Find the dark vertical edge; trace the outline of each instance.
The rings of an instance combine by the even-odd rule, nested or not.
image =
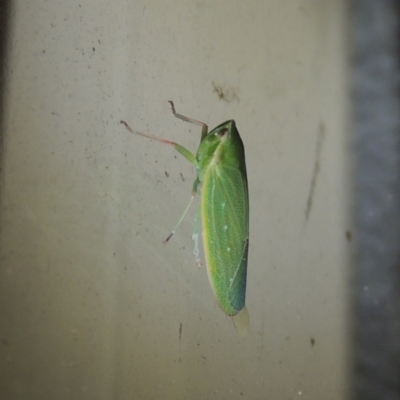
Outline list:
[[[399,2],[392,0],[352,0],[352,36],[353,54],[352,63],[354,122],[354,147],[356,158],[355,187],[355,214],[357,257],[354,273],[353,311],[354,319],[354,365],[353,398],[361,400],[384,399],[393,400],[400,399],[400,102],[399,98],[400,90],[400,25]]]
[[[4,180],[3,176],[4,150],[4,140],[5,118],[6,91],[8,56],[10,34],[11,0],[0,0],[0,68],[1,66],[0,75],[0,204],[1,206],[3,192]]]

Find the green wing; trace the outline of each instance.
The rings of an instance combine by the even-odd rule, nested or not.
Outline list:
[[[246,177],[240,169],[229,166],[223,166],[217,164],[209,167],[204,177],[202,188],[202,200],[201,205],[204,248],[209,280],[219,304],[225,313],[231,316],[237,314],[245,305],[248,248],[249,238],[249,209],[247,181]]]

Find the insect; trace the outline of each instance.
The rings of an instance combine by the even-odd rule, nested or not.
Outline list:
[[[177,118],[201,127],[201,140],[196,155],[175,142],[132,130],[126,122],[120,121],[130,132],[170,145],[196,167],[197,176],[193,184],[192,196],[183,214],[175,227],[165,240],[164,244],[170,240],[185,217],[197,192],[200,192],[200,204],[196,214],[194,232],[192,237],[195,243],[194,254],[197,264],[201,265],[199,253],[199,242],[200,220],[202,227],[202,237],[209,281],[220,308],[229,316],[234,317],[233,321],[237,330],[242,336],[246,335],[249,325],[249,316],[245,306],[249,233],[249,199],[244,147],[234,120],[229,120],[219,125],[209,132],[206,124],[197,120],[176,113],[173,102],[169,101],[173,114]]]

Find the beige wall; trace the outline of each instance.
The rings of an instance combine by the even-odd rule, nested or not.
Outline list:
[[[315,0],[227,1],[77,1],[14,1],[6,99],[4,172],[1,205],[0,337],[1,399],[344,399],[346,391],[346,285],[350,249],[349,196],[349,158],[346,83],[346,9],[342,1]],[[242,340],[214,300],[204,268],[198,269],[193,258],[191,237],[195,207],[167,247],[161,243],[177,221],[189,199],[195,171],[182,157],[166,146],[130,134],[118,122],[123,118],[135,129],[172,139],[195,151],[200,137],[199,129],[173,118],[167,101],[174,100],[178,112],[206,122],[212,127],[234,117],[245,145],[250,193],[251,224],[247,295],[251,324],[249,336]],[[224,91],[225,98],[220,99],[215,87]]]

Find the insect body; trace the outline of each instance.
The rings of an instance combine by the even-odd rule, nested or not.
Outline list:
[[[196,156],[185,148],[176,143],[147,134],[133,131],[125,122],[121,121],[130,131],[159,141],[171,145],[197,168],[197,177],[193,185],[192,197],[185,211],[174,229],[164,242],[168,242],[184,218],[197,192],[201,192],[200,206],[196,216],[195,229],[193,235],[195,246],[194,254],[197,262],[200,266],[198,243],[200,219],[201,219],[204,249],[209,281],[219,305],[228,316],[238,316],[234,320],[235,326],[240,334],[244,335],[247,331],[249,322],[248,315],[245,305],[249,235],[249,202],[244,147],[234,120],[229,120],[221,124],[209,132],[207,125],[201,122],[176,113],[173,103],[170,101],[173,113],[177,118],[202,126],[201,141]]]

